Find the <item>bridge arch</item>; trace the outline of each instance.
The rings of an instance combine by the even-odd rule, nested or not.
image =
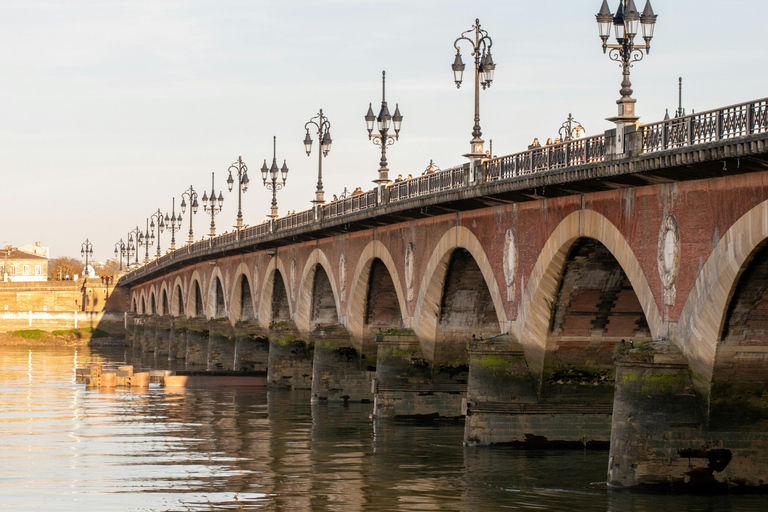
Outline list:
[[[420,339],[433,349],[425,349],[425,357],[434,358],[434,345],[437,340],[446,281],[449,269],[456,251],[465,250],[469,258],[477,265],[487,289],[498,324],[498,332],[505,332],[507,327],[507,318],[501,293],[489,260],[479,240],[469,229],[463,226],[455,226],[445,233],[435,247],[423,273],[414,315],[415,322],[413,328]]]
[[[132,310],[134,314],[138,314],[137,301],[136,294],[133,294],[132,301]]]
[[[186,313],[188,318],[204,317],[206,311],[203,291],[205,288],[200,275],[196,269],[192,275],[187,293],[187,304]]]
[[[226,292],[224,289],[224,279],[220,268],[217,266],[212,269],[207,293],[206,310],[206,317],[211,319],[228,317],[227,313],[228,309],[227,307]]]
[[[165,280],[163,280],[160,286],[160,297],[158,313],[161,316],[170,315],[170,304],[168,292],[168,282]]]
[[[256,291],[252,286],[249,268],[245,262],[241,262],[238,266],[234,274],[235,278],[231,287],[231,292],[229,300],[229,309],[230,319],[233,324],[239,321],[245,321],[257,318],[257,314],[255,296]]]
[[[405,298],[402,287],[401,278],[391,254],[385,245],[377,240],[373,240],[365,247],[360,256],[350,283],[350,289],[346,312],[347,328],[351,335],[359,339],[363,339],[366,320],[366,313],[370,282],[370,275],[373,264],[378,259],[386,268],[392,281],[396,295],[402,321],[407,325],[407,310],[405,304]]]
[[[294,313],[289,292],[290,288],[287,282],[288,275],[280,257],[276,253],[271,259],[265,270],[265,277],[263,281],[259,302],[259,313],[258,317],[260,325],[266,329],[273,321],[288,320],[292,319]],[[275,312],[276,308],[279,310],[287,310],[282,313],[284,318],[275,318]],[[279,304],[273,304],[276,292],[280,292],[282,297],[278,297]]]
[[[768,237],[768,201],[764,201],[751,209],[736,221],[723,235],[702,267],[688,296],[679,320],[682,348],[688,359],[694,373],[702,376],[702,381],[711,382],[718,351],[725,325],[728,310],[741,277],[757,254]]]
[[[298,292],[295,319],[298,329],[305,332],[313,330],[314,315],[317,311],[319,305],[317,302],[316,286],[323,287],[329,285],[334,308],[330,308],[325,304],[324,310],[335,309],[335,321],[339,322],[341,317],[339,305],[340,303],[332,266],[324,252],[316,248],[308,257],[303,270]],[[326,311],[322,314],[324,319],[331,320],[333,316],[333,312]],[[322,274],[317,274],[318,268],[322,269]],[[317,291],[322,294],[321,290]]]
[[[563,273],[569,253],[577,240],[586,238],[595,240],[605,247],[620,266],[631,286],[641,307],[653,339],[660,338],[663,323],[650,285],[637,258],[621,232],[604,216],[592,210],[579,210],[568,215],[554,230],[542,249],[533,268],[520,305],[518,319],[518,336],[524,348],[529,366],[535,375],[542,375],[554,306],[557,300]]]
[[[183,283],[181,277],[177,276],[174,282],[170,303],[170,309],[169,314],[172,316],[185,316],[185,303],[184,299],[185,295],[183,288]]]

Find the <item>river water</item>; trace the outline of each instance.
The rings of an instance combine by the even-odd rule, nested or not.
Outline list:
[[[508,448],[462,448],[462,424],[420,424],[388,421],[372,422],[370,404],[310,405],[310,393],[247,388],[169,391],[154,385],[145,391],[88,389],[75,382],[75,368],[91,362],[116,362],[131,359],[124,349],[103,350],[0,347],[0,511],[185,511],[238,510],[386,511],[429,510],[481,511],[500,510],[655,512],[664,511],[767,511],[768,496],[698,496],[610,491],[605,483],[608,454],[604,451],[526,451]]]

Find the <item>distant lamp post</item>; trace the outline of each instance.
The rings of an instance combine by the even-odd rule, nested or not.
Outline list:
[[[210,200],[207,196],[205,190],[202,199],[205,212],[210,213],[211,217],[210,233],[210,237],[215,237],[216,232],[215,229],[215,216],[221,212],[224,198],[220,190],[218,198],[216,198],[215,189],[215,173],[212,172],[212,186]]]
[[[389,182],[386,152],[387,146],[393,145],[399,138],[399,134],[403,117],[400,113],[398,104],[397,103],[394,115],[390,115],[387,105],[385,94],[385,84],[386,72],[382,70],[382,101],[380,110],[378,116],[375,116],[372,110],[372,104],[369,104],[369,109],[365,117],[367,130],[369,135],[369,140],[373,139],[373,144],[381,146],[381,155],[379,173],[378,179],[374,181],[380,188]],[[390,127],[395,131],[394,136],[389,135]],[[377,134],[372,134],[375,127],[379,133]]]
[[[317,128],[317,134],[320,145],[318,152],[318,179],[316,191],[316,197],[312,202],[317,205],[324,204],[324,193],[322,179],[322,169],[323,157],[327,157],[332,145],[332,140],[330,134],[330,123],[327,117],[325,117],[321,108],[319,113],[305,124],[306,134],[304,141],[305,150],[309,158],[313,141],[310,134],[309,128],[310,124]]]
[[[181,196],[182,198],[181,206],[182,214],[186,212],[187,203],[185,202],[185,198],[189,199],[190,209],[190,218],[189,223],[190,227],[189,230],[188,243],[194,243],[194,238],[193,231],[192,216],[197,213],[199,205],[197,199],[198,195],[191,185],[190,188],[184,191]],[[179,226],[181,225],[181,221],[179,219]]]
[[[276,160],[276,136],[273,137],[273,161],[271,167],[267,169],[266,158],[261,170],[264,185],[268,190],[272,191],[271,213],[267,216],[274,221],[278,216],[278,209],[276,197],[276,193],[284,187],[287,179],[287,175],[289,171],[285,159],[281,168],[278,168]],[[278,171],[280,174],[281,181],[278,181]]]
[[[430,174],[441,171],[441,169],[435,164],[434,164],[432,158],[430,161],[424,172],[424,174]]]
[[[580,122],[577,121],[573,118],[571,112],[566,120],[561,126],[558,132],[560,136],[561,141],[564,142],[572,140],[575,138],[579,138],[583,135],[584,129]]]
[[[123,255],[126,249],[126,245],[121,237],[121,239],[115,243],[115,252],[114,250],[115,257],[119,257],[119,271],[122,271],[123,269],[122,265]]]
[[[165,226],[164,219],[163,215],[160,209],[159,209],[150,216],[150,227],[154,237],[155,227],[155,220],[157,220],[157,245],[156,258],[159,258],[161,255],[160,238],[160,234],[164,231]]]
[[[243,228],[243,219],[241,207],[241,195],[248,190],[249,180],[247,173],[247,166],[243,161],[241,156],[238,156],[238,160],[229,167],[229,175],[227,182],[228,190],[232,192],[234,181],[232,173],[234,170],[238,178],[238,207],[236,228],[239,230]]]
[[[642,14],[637,11],[634,0],[620,0],[617,12],[614,16],[608,7],[607,0],[603,0],[602,6],[596,17],[604,54],[608,50],[609,59],[621,63],[623,78],[620,91],[621,97],[617,102],[618,106],[618,117],[608,119],[618,125],[635,123],[638,118],[635,114],[635,106],[636,100],[631,97],[633,92],[630,80],[630,70],[632,63],[641,61],[644,55],[649,53],[652,38],[657,17],[654,13],[649,0],[646,4]],[[645,45],[638,45],[634,44],[634,37],[638,34],[638,30],[641,26]],[[611,26],[613,26],[617,44],[608,44],[611,32]]]
[[[153,245],[155,236],[154,231],[150,232],[149,225],[149,217],[146,220],[146,229],[143,235],[140,231],[138,238],[138,245],[143,245],[145,248],[145,257],[143,261],[145,264],[149,262],[148,250],[150,245]]]
[[[175,210],[175,196],[172,200],[172,210],[170,218],[167,212],[165,218],[165,224],[171,232],[172,236],[170,248],[172,251],[176,249],[175,244],[175,232],[181,228],[182,218],[180,213],[177,217]]]
[[[480,125],[479,106],[479,99],[480,85],[484,90],[492,85],[496,65],[493,61],[491,53],[492,40],[486,31],[482,29],[477,18],[472,28],[462,33],[460,37],[455,40],[454,46],[457,51],[452,68],[456,85],[459,89],[462,83],[465,66],[462,60],[459,45],[459,41],[468,41],[472,46],[472,55],[474,59],[474,125],[472,133],[471,152],[465,155],[470,160],[484,157],[482,133]],[[465,35],[474,33],[474,39]]]
[[[128,233],[128,242],[127,246],[128,258],[128,265],[130,265],[130,257],[135,255],[135,260],[134,264],[138,266],[138,256],[139,240],[141,236],[141,232],[138,226]]]
[[[88,275],[89,257],[93,257],[93,247],[91,242],[87,238],[86,241],[81,244],[81,256],[85,256],[85,266],[84,279]]]

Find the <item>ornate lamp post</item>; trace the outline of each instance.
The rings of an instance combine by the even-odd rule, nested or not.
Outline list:
[[[170,250],[175,250],[175,231],[180,229],[182,222],[182,217],[180,213],[177,218],[175,211],[175,196],[172,200],[172,211],[170,219],[167,212],[165,218],[165,225],[171,230],[172,236]]]
[[[471,143],[471,152],[463,156],[471,159],[475,159],[484,157],[482,133],[479,121],[479,93],[481,84],[483,90],[491,86],[496,66],[491,55],[492,40],[486,31],[482,29],[478,18],[472,28],[462,33],[460,37],[455,40],[454,45],[457,52],[452,68],[457,89],[461,87],[465,65],[462,60],[458,43],[463,40],[469,42],[472,46],[472,55],[474,59],[474,124]],[[474,40],[466,35],[474,32]]]
[[[631,97],[632,93],[630,78],[630,70],[632,63],[642,60],[644,55],[643,50],[648,55],[657,17],[654,13],[649,0],[646,4],[642,16],[636,9],[634,0],[620,0],[618,10],[615,16],[611,13],[606,0],[603,0],[602,6],[596,17],[604,54],[608,50],[609,59],[621,63],[623,78],[620,91],[621,97],[618,101],[618,116],[609,120],[619,125],[635,123],[639,119],[635,115],[635,104],[636,100]],[[645,45],[636,45],[633,40],[641,25]],[[608,44],[612,24],[614,29],[617,44]]]
[[[185,197],[189,199],[190,207],[190,217],[189,226],[190,224],[189,232],[188,243],[192,243],[194,242],[192,218],[193,214],[196,214],[198,210],[197,194],[191,185],[189,190],[184,191],[181,196],[182,196],[181,209],[183,215],[186,211],[187,204],[185,201]]]
[[[149,246],[154,243],[154,230],[150,233],[149,224],[149,217],[146,220],[146,229],[144,233],[139,232],[137,245],[139,246],[143,245],[145,248],[145,257],[143,263],[147,264],[149,260],[148,251]]]
[[[261,170],[264,185],[268,190],[272,191],[271,213],[267,216],[274,221],[278,216],[278,209],[276,197],[276,193],[284,187],[287,179],[287,175],[289,171],[285,159],[281,168],[278,169],[276,161],[276,136],[273,137],[273,161],[271,167],[267,169],[266,158]],[[280,173],[282,181],[278,181],[278,171]]]
[[[209,199],[207,196],[205,190],[202,199],[204,211],[210,213],[211,217],[210,233],[210,237],[215,237],[215,215],[221,212],[224,198],[220,190],[218,198],[216,198],[214,181],[215,175],[212,171],[212,186],[210,198],[210,205],[208,205]]]
[[[576,134],[576,138],[578,138],[579,134],[583,134],[584,129],[580,122],[576,121],[570,112],[567,120],[562,124],[558,131],[561,141],[564,142],[569,141],[574,139],[574,131]]]
[[[141,237],[141,232],[138,226],[128,233],[128,262],[130,266],[130,257],[135,254],[135,260],[134,264],[138,266],[138,255],[139,241]]]
[[[159,209],[150,216],[150,227],[154,237],[155,225],[155,220],[157,220],[157,245],[156,258],[159,258],[161,255],[160,240],[160,235],[164,230],[165,227],[163,215],[160,209]]]
[[[238,160],[229,167],[229,176],[227,180],[228,189],[231,193],[234,184],[234,180],[232,174],[233,170],[236,171],[238,178],[238,204],[237,223],[236,227],[238,230],[242,229],[243,223],[241,204],[241,195],[248,190],[249,180],[247,173],[247,167],[243,161],[241,156],[238,156]]]
[[[91,242],[87,238],[86,241],[81,244],[81,256],[85,256],[85,267],[84,278],[88,276],[89,257],[93,257],[93,247]]]
[[[369,104],[369,110],[365,116],[366,124],[369,136],[369,140],[373,139],[373,144],[381,146],[381,155],[379,173],[378,179],[373,181],[381,188],[386,185],[389,180],[386,153],[387,146],[393,145],[399,138],[399,134],[403,117],[400,113],[398,104],[396,104],[396,108],[394,116],[390,115],[385,96],[385,82],[386,72],[382,70],[382,99],[381,108],[378,116],[373,115],[372,104]],[[395,131],[394,136],[389,135],[390,126]],[[379,134],[372,134],[375,126],[378,130]]]
[[[126,247],[125,243],[124,243],[122,238],[117,242],[115,244],[115,257],[119,257],[119,271],[123,271],[122,264],[123,254],[125,253]]]
[[[322,167],[323,157],[327,157],[331,147],[332,141],[329,130],[331,125],[327,117],[325,117],[321,108],[319,114],[312,118],[305,124],[306,134],[304,141],[305,150],[309,158],[313,141],[310,135],[309,126],[314,125],[317,129],[318,140],[320,144],[320,148],[318,152],[318,180],[317,184],[316,197],[312,202],[317,205],[324,204],[324,193],[322,179]]]

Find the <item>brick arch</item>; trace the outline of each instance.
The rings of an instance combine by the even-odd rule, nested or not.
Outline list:
[[[142,288],[139,294],[139,299],[138,303],[139,309],[139,314],[144,315],[148,313],[146,313],[147,307],[147,288]]]
[[[648,324],[652,339],[658,339],[661,335],[662,321],[653,292],[640,264],[623,235],[606,217],[592,210],[579,210],[566,216],[552,233],[539,254],[522,297],[518,318],[518,337],[524,347],[529,366],[535,375],[540,375],[543,369],[552,312],[552,305],[556,302],[564,266],[569,253],[575,241],[581,238],[590,238],[596,240],[606,248],[620,265],[637,297]]]
[[[134,314],[137,314],[138,312],[138,307],[135,293],[132,298],[132,310]]]
[[[183,282],[180,276],[177,276],[172,287],[172,291],[171,298],[169,302],[170,306],[169,314],[172,316],[186,316],[186,307],[187,303],[184,299],[185,296]]]
[[[280,275],[287,298],[289,315],[292,319],[294,315],[293,305],[290,298],[287,270],[278,255],[273,255],[265,271],[259,302],[259,312],[258,317],[260,326],[268,328],[273,319],[273,308],[274,286],[276,275]]]
[[[414,331],[422,341],[434,346],[438,331],[438,324],[442,305],[444,286],[449,264],[455,250],[466,249],[477,264],[490,294],[499,324],[500,332],[506,332],[507,320],[503,299],[490,262],[481,244],[477,238],[468,228],[461,226],[455,226],[445,233],[435,247],[423,273],[414,316]],[[426,355],[433,351],[427,350]]]
[[[169,315],[170,303],[168,291],[168,284],[166,280],[163,280],[161,284],[159,293],[160,297],[158,312],[160,316]]]
[[[195,295],[196,285],[199,287],[202,316],[205,317],[206,307],[206,295],[204,291],[206,289],[198,270],[194,270],[192,274],[187,292],[186,302],[187,306],[186,311],[186,316],[189,318],[197,318],[196,311],[196,306]]]
[[[155,315],[157,314],[157,297],[158,297],[156,285],[154,283],[149,286],[147,297],[148,297],[147,306],[150,314]]]
[[[207,299],[205,309],[207,318],[224,318],[228,317],[227,291],[225,288],[225,281],[220,268],[217,266],[212,270],[206,295]],[[217,279],[220,284],[222,292],[221,301],[223,302],[222,311],[217,310],[219,309],[217,290]]]
[[[308,332],[312,330],[312,311],[314,307],[314,303],[313,299],[316,273],[318,266],[322,268],[328,278],[336,311],[336,319],[341,323],[340,304],[333,268],[324,252],[319,249],[315,249],[310,254],[304,266],[300,282],[297,300],[295,319],[297,327],[304,332]]]
[[[253,288],[251,274],[250,270],[245,262],[241,262],[238,266],[234,274],[235,278],[232,282],[229,304],[229,310],[230,320],[233,324],[239,321],[245,316],[247,321],[258,317],[258,313],[255,306],[255,291]],[[248,288],[248,293],[250,297],[250,310],[243,316],[242,301],[242,279],[245,278]]]
[[[401,279],[394,261],[387,247],[381,241],[373,240],[365,248],[359,258],[349,287],[350,291],[346,312],[347,328],[350,333],[359,339],[364,336],[363,330],[365,326],[366,302],[368,293],[370,273],[373,262],[377,259],[383,263],[392,278],[402,318],[405,325],[409,325],[405,303],[405,298],[402,287]]]
[[[762,243],[768,238],[768,201],[764,201],[751,209],[736,221],[723,235],[702,267],[685,303],[679,322],[682,348],[694,373],[702,376],[704,381],[708,382],[712,380],[717,351],[724,328],[728,309],[740,279]]]

